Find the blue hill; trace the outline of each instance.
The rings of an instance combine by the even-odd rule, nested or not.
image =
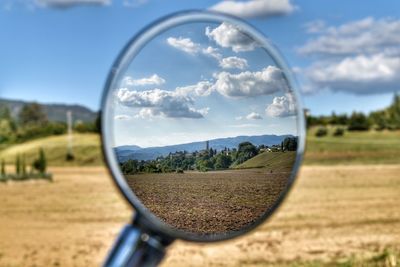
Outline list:
[[[200,142],[195,142],[183,144],[172,145],[160,147],[155,147],[141,148],[137,146],[121,146],[114,148],[119,162],[124,162],[130,159],[143,160],[153,160],[160,156],[166,156],[170,153],[173,153],[179,151],[184,151],[191,152],[203,150],[206,146],[206,141],[198,141]],[[209,147],[221,152],[225,147],[230,149],[237,148],[239,144],[246,141],[258,146],[263,144],[269,146],[279,144],[287,137],[294,137],[291,135],[262,135],[258,136],[241,136],[209,140]]]

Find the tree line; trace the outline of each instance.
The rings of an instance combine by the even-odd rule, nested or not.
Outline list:
[[[47,116],[44,111],[43,106],[37,103],[28,103],[23,106],[15,118],[14,119],[8,106],[4,104],[0,106],[0,144],[8,144],[19,143],[37,138],[55,135],[61,135],[67,133],[67,123],[64,121],[57,122],[49,121]],[[99,115],[94,122],[86,122],[78,121],[74,123],[73,127],[74,131],[81,133],[90,132],[100,133],[100,119]]]
[[[282,143],[269,147],[264,145],[256,146],[249,142],[241,142],[236,149],[225,148],[219,151],[212,148],[207,149],[190,153],[186,151],[178,151],[174,153],[170,153],[166,157],[161,156],[154,160],[142,161],[131,159],[120,163],[120,167],[123,174],[127,175],[131,175],[139,173],[167,173],[174,172],[181,173],[188,170],[207,171],[228,169],[243,163],[261,153],[267,151],[278,151],[282,152],[289,151],[297,151],[297,137],[288,137],[283,140]]]
[[[365,114],[361,112],[354,112],[350,115],[344,114],[337,114],[333,112],[330,116],[317,116],[307,115],[307,127],[333,125],[345,127],[350,131],[366,131],[371,129],[380,130],[400,130],[400,95],[395,94],[392,102],[390,106],[382,110],[374,111],[368,114]],[[340,129],[336,135],[340,135],[341,130]]]

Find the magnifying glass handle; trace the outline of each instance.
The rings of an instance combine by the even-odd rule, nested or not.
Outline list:
[[[125,226],[113,247],[103,267],[122,267],[157,266],[161,261],[165,255],[165,247],[173,241],[164,242],[158,235],[150,234],[144,228],[140,226],[138,216],[136,216],[133,223]]]

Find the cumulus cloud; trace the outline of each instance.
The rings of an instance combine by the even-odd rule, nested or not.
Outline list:
[[[361,55],[353,57],[347,57],[337,62],[324,62],[316,63],[306,70],[306,74],[315,87],[324,88],[328,88],[335,91],[342,91],[360,94],[383,93],[398,90],[400,81],[400,56],[387,55],[384,52],[369,56]]]
[[[231,48],[235,52],[251,51],[260,45],[254,40],[254,39],[243,33],[240,29],[233,25],[225,22],[216,28],[212,29],[209,27],[206,28],[206,34],[210,39],[215,41],[219,46],[226,48]]]
[[[65,8],[74,6],[79,5],[107,5],[111,4],[111,0],[34,0],[34,4],[38,6],[44,7],[48,7]]]
[[[252,112],[246,116],[246,119],[251,120],[258,120],[262,119],[262,117],[259,113],[253,112]]]
[[[210,95],[213,90],[213,88],[214,84],[209,81],[202,81],[198,83],[197,84],[183,87],[180,87],[176,88],[176,93],[183,96],[192,96],[190,95],[199,96],[206,96]]]
[[[235,68],[240,69],[244,69],[248,67],[248,64],[246,59],[233,56],[234,57],[230,57],[224,58],[220,61],[220,66],[225,69],[231,69]]]
[[[219,49],[218,48],[214,48],[210,46],[206,47],[208,48],[202,49],[202,53],[205,55],[211,56],[212,57],[218,60],[220,60],[222,57],[223,56],[219,53]]]
[[[208,109],[196,109],[193,107],[194,101],[191,97],[185,96],[174,91],[168,91],[157,89],[143,91],[129,90],[125,88],[120,88],[116,95],[119,103],[124,106],[141,108],[139,115],[143,117],[148,116],[162,116],[172,118],[192,118],[194,119],[203,118],[206,113],[207,115]]]
[[[265,111],[268,116],[273,117],[287,117],[292,116],[296,114],[296,104],[294,96],[290,93],[286,93],[285,95],[278,97],[274,97],[272,104],[268,105]]]
[[[272,94],[281,91],[288,91],[288,85],[281,70],[274,66],[269,66],[261,71],[253,72],[248,71],[237,74],[233,74],[226,72],[222,72],[215,75],[216,81],[214,85],[215,90],[219,92],[221,95],[229,97],[253,97]]]
[[[398,86],[400,79],[400,20],[396,20],[391,18],[376,19],[369,17],[364,19],[344,24],[337,27],[320,26],[325,29],[318,32],[319,36],[309,41],[299,49],[300,54],[315,55],[319,58],[314,64],[304,70],[308,91],[313,92],[325,88],[335,91],[340,91],[358,94],[368,94],[392,92],[398,90]]]
[[[284,15],[292,13],[295,9],[295,6],[292,5],[289,0],[258,0],[240,1],[236,1],[226,0],[218,3],[210,8],[212,10],[225,13],[245,18],[263,17],[267,17],[279,15]]]
[[[167,43],[173,47],[180,50],[190,54],[195,54],[202,50],[199,44],[195,43],[189,38],[185,38],[181,37],[177,38],[173,37],[169,37],[167,40]]]
[[[376,53],[388,49],[398,49],[400,42],[400,20],[388,19],[389,18],[377,20],[371,17],[369,17],[364,19],[344,24],[338,27],[327,27],[320,36],[307,42],[305,45],[299,48],[299,52],[305,54],[339,55],[348,55],[364,53]]]
[[[128,76],[125,77],[122,82],[123,86],[136,86],[155,85],[161,85],[165,83],[166,82],[165,79],[162,78],[156,74],[153,74],[152,76],[144,78],[138,79],[133,79],[132,77]]]

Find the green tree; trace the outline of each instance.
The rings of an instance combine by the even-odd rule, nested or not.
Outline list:
[[[23,176],[26,176],[27,172],[26,167],[25,155],[23,155],[21,161],[21,172]]]
[[[16,174],[19,175],[20,175],[21,171],[21,161],[20,156],[21,155],[17,154],[15,164]]]
[[[281,145],[283,149],[281,150],[284,151],[296,151],[298,146],[298,139],[295,137],[286,137],[282,143]]]
[[[326,127],[322,127],[318,128],[318,129],[315,134],[316,137],[323,137],[327,135],[328,133],[328,131]]]
[[[4,177],[6,176],[6,172],[5,163],[4,159],[2,159],[1,164],[1,176]]]
[[[396,129],[400,129],[400,95],[396,94],[395,95],[393,101],[391,105],[387,110],[389,119],[388,118],[389,124],[389,129],[396,130]]]
[[[44,174],[46,173],[47,166],[47,162],[44,150],[41,147],[39,150],[39,157],[33,162],[33,166],[39,173]]]
[[[359,112],[353,112],[349,120],[348,130],[351,131],[366,131],[370,129],[370,122],[369,120],[363,113]]]
[[[129,160],[123,163],[121,167],[123,174],[127,175],[131,175],[137,173],[138,166],[138,162],[135,160],[129,159]]]
[[[230,157],[227,155],[223,153],[221,153],[216,156],[215,169],[228,169],[232,162]]]
[[[34,125],[41,126],[45,125],[48,121],[47,115],[45,114],[41,105],[37,103],[31,103],[23,106],[21,110],[18,115],[19,121],[20,124],[24,126],[27,125]]]
[[[6,143],[12,140],[13,135],[13,131],[12,126],[9,120],[4,119],[0,119],[0,144],[2,143]]]
[[[257,149],[252,143],[248,142],[241,142],[238,147],[238,151],[236,157],[236,163],[239,164],[240,164],[257,155],[258,154],[258,150]]]

